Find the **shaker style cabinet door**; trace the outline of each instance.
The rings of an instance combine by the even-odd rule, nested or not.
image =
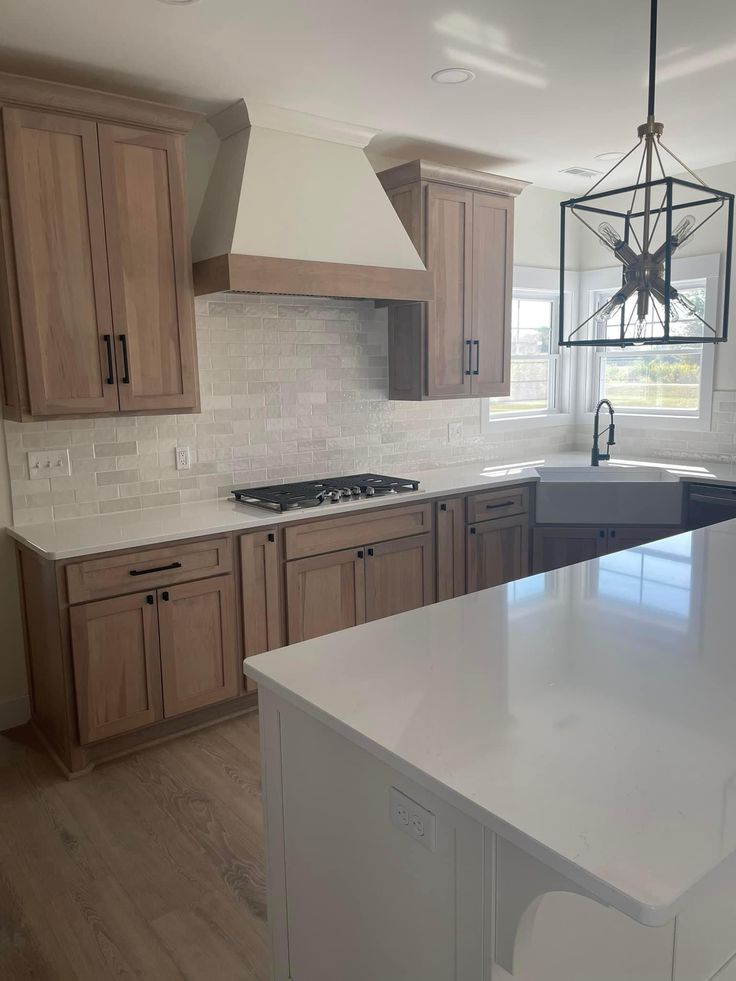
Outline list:
[[[528,542],[528,517],[524,515],[477,523],[468,527],[467,546],[467,591],[471,592],[515,581],[528,575],[529,567]]]
[[[437,602],[449,599],[465,594],[466,575],[465,562],[466,547],[465,536],[465,499],[461,497],[444,500],[437,503],[435,516],[436,534]]]
[[[239,689],[236,626],[233,579],[230,575],[158,589],[158,602],[164,713],[167,718],[237,696]]]
[[[281,580],[281,562],[276,531],[247,533],[240,537],[243,626],[246,658],[285,645]],[[249,690],[256,689],[256,683],[247,677],[246,684]]]
[[[545,572],[592,559],[606,554],[608,546],[607,528],[582,527],[565,527],[535,528],[533,535],[533,573]]]
[[[286,563],[288,638],[290,644],[309,639],[364,623],[366,619],[365,574],[365,548],[354,548],[317,556],[293,560]]]
[[[427,394],[431,399],[471,394],[471,326],[471,288],[473,192],[441,185],[430,184],[427,188],[426,267],[434,273],[436,296],[427,306]]]
[[[110,274],[110,284],[119,380],[121,410],[176,410],[193,408],[199,405],[191,261],[185,199],[182,140],[170,135],[105,124],[99,124],[99,145]]]
[[[366,620],[370,621],[399,614],[433,603],[435,594],[433,537],[430,533],[372,545],[366,548],[365,586],[366,592]]]
[[[158,624],[155,593],[149,592],[83,604],[70,609],[72,645],[80,741],[83,745],[140,728],[162,718],[162,700],[158,637]]]
[[[504,396],[510,394],[511,333],[510,328],[513,270],[513,201],[507,197],[476,192],[473,196],[472,249],[472,344],[471,391],[474,396]]]
[[[112,322],[96,124],[89,120],[8,107],[2,109],[9,200],[30,410],[36,416],[117,411],[119,402],[112,334]]]

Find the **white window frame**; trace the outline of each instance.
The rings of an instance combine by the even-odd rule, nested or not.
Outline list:
[[[558,347],[559,270],[530,267],[514,267],[513,298],[550,299],[554,301],[552,332],[553,353],[549,356],[553,369],[550,373],[550,396],[547,408],[520,413],[499,413],[491,416],[489,398],[483,398],[480,403],[481,433],[496,433],[515,429],[534,428],[551,425],[559,426],[572,423],[572,361],[569,350]],[[566,285],[574,287],[565,293],[565,320],[571,323],[577,311],[577,273],[566,273]]]
[[[632,411],[614,406],[617,420],[622,420],[627,429],[686,429],[709,432],[711,428],[715,367],[715,344],[703,344],[699,407],[697,411],[665,412],[657,408]],[[672,258],[672,282],[706,281],[706,301],[705,320],[714,324],[721,315],[719,281],[721,258],[720,253],[703,256]],[[596,347],[581,349],[579,368],[579,415],[587,422],[592,422],[595,407],[600,397],[600,383],[603,355]],[[620,287],[620,266],[580,273],[580,290],[582,319],[593,314],[596,294]]]

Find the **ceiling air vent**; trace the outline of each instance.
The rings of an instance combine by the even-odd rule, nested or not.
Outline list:
[[[581,167],[571,167],[560,171],[561,173],[577,177],[592,179],[593,178],[600,175],[602,172],[597,170]]]

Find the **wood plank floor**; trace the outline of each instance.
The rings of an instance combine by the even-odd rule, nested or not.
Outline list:
[[[0,735],[0,979],[36,979],[40,981],[104,981],[109,978],[202,981],[263,981],[270,977],[263,863],[257,714],[251,713],[104,765],[72,783],[62,778],[27,727]]]

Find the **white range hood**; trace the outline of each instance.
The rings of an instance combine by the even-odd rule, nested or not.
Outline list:
[[[432,280],[363,151],[376,131],[276,107],[240,101],[208,120],[222,141],[195,228],[192,241],[196,291],[199,295],[223,290],[423,301],[432,297]]]

